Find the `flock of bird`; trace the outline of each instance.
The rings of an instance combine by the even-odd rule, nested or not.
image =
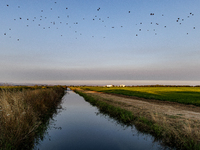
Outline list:
[[[36,16],[31,18],[24,18],[20,16],[17,18],[13,18],[14,21],[26,20],[27,22],[26,27],[29,27],[30,23],[30,21],[33,22],[38,22],[33,25],[37,25],[37,26],[42,28],[43,30],[52,28],[59,29],[59,28],[58,24],[63,25],[61,24],[68,26],[68,28],[72,28],[73,25],[79,25],[79,21],[76,21],[72,23],[66,22],[66,18],[67,18],[71,17],[68,15],[67,14],[65,19],[60,16],[57,16],[57,20],[55,20],[55,19],[49,22],[47,22],[48,18],[49,17],[43,16],[44,9],[40,10],[40,16]],[[108,15],[106,18],[97,17],[99,16],[95,15],[94,16],[93,18],[82,18],[83,21],[85,21],[89,19],[92,21],[99,21],[103,23],[103,27],[107,27],[105,23],[107,19],[111,19],[110,18]],[[155,27],[160,25],[159,22],[149,22],[149,26],[150,25],[154,27],[153,29],[154,35],[157,35],[156,29],[157,28]],[[180,25],[186,20],[185,18],[181,18],[177,17],[177,18],[178,19],[173,21],[177,23]],[[8,29],[5,30],[3,34],[5,36],[9,36],[10,39],[12,37],[8,31],[8,30],[11,31],[12,30],[9,26]],[[135,35],[136,37],[139,36],[141,31],[145,31],[140,27],[142,26],[139,26],[138,31]],[[78,30],[74,30],[74,32],[77,36],[76,37],[77,40],[78,35],[80,36],[84,35],[82,33],[77,31]],[[119,25],[121,26],[110,26],[111,29],[117,28],[117,27],[121,28],[126,27],[123,25]],[[188,20],[189,18],[194,16],[194,15],[191,11],[186,17]],[[48,26],[44,26],[42,21],[43,21],[46,20],[45,22],[49,24]],[[97,13],[102,10],[101,9],[99,6],[97,9],[96,9]],[[154,16],[155,16],[154,12],[151,12],[149,15],[153,17]],[[138,22],[140,23],[134,24],[137,25],[135,26],[145,24],[142,22]],[[132,13],[129,9],[127,12],[127,14],[131,14]],[[54,10],[52,6],[49,10],[52,11]],[[11,6],[8,4],[5,6],[9,8]],[[163,25],[163,28],[167,28],[167,25]],[[19,9],[21,9],[20,5],[16,7]],[[68,7],[65,7],[65,10],[68,11]],[[64,31],[63,34],[60,34],[61,37],[64,36]],[[145,29],[147,32],[151,30],[149,29]],[[58,4],[56,3],[58,2],[54,2],[54,5]],[[164,13],[160,16],[164,17]],[[17,41],[20,41],[19,37],[18,39],[17,37]],[[92,38],[94,38],[94,35],[91,35]],[[104,39],[107,36],[103,36]],[[186,32],[187,35],[190,33]],[[195,27],[192,28],[195,29]],[[146,25],[146,22],[145,23]]]

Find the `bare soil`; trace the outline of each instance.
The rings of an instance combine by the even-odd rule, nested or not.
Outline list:
[[[200,121],[200,107],[199,107],[192,105],[187,105],[174,102],[163,101],[157,100],[148,99],[140,98],[129,96],[120,95],[116,94],[109,94],[100,92],[90,91],[85,91],[85,93],[89,93],[95,96],[95,95],[111,101],[115,103],[118,102],[123,103],[123,107],[129,107],[129,111],[131,108],[131,107],[135,109],[138,108],[144,110],[146,111],[144,112],[163,114],[172,116],[177,117],[175,116],[187,119],[189,119],[197,121],[197,120]]]

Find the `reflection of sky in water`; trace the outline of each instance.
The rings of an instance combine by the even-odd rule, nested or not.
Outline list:
[[[97,116],[98,109],[90,105],[89,103],[85,102],[83,98],[76,94],[70,91],[69,94],[65,94],[63,105],[64,110],[55,117],[56,122],[56,127],[61,127],[61,130],[55,130],[55,128],[50,128],[48,132],[48,136],[43,140],[37,148],[41,150],[51,149],[55,150],[56,149],[60,150],[63,149],[96,149],[94,150],[101,149],[116,149],[114,150],[121,149],[135,149],[140,150],[146,149],[151,150],[160,149],[164,149],[164,147],[160,146],[158,142],[153,142],[154,138],[148,135],[144,135],[138,131],[133,127],[129,127],[123,126],[119,124],[114,120],[106,116],[99,114]]]

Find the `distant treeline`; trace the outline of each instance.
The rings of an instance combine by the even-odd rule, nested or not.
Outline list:
[[[127,86],[130,87],[200,87],[200,85],[193,86],[189,85],[133,85],[131,86]]]
[[[5,86],[0,86],[0,90],[7,89],[11,90],[15,90],[20,91],[29,89],[29,90],[44,89],[53,88],[57,88],[61,87],[65,89],[67,88],[67,86],[55,85],[57,86],[42,85],[27,86],[21,85],[13,85],[15,86],[11,85],[3,85]]]
[[[188,85],[133,85],[129,86],[125,86],[128,87],[200,87],[200,85],[194,85],[196,86]],[[86,87],[89,85],[79,85],[77,86],[71,85],[68,87]],[[93,87],[104,87],[106,86],[101,86],[95,85],[97,86],[90,86]],[[112,87],[121,87],[118,85],[112,85]]]

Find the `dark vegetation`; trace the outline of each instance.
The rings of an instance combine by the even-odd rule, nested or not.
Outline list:
[[[108,105],[106,102],[98,101],[91,97],[79,91],[75,90],[75,92],[79,94],[79,95],[84,97],[84,99],[94,106],[98,106],[98,107],[100,111],[100,112],[105,113],[109,113],[113,118],[117,119],[121,122],[127,124],[131,123],[131,121],[132,121],[134,117],[131,112],[130,112],[126,110],[124,110],[119,107],[115,107],[111,105]]]
[[[30,87],[22,86],[19,87],[11,86],[9,87],[2,87],[0,91],[0,149],[5,150],[3,149],[9,150],[18,149],[22,150],[23,149],[31,149],[34,147],[34,143],[40,140],[43,134],[50,119],[57,110],[56,109],[61,102],[61,99],[64,94],[66,87],[60,86],[34,86]]]

